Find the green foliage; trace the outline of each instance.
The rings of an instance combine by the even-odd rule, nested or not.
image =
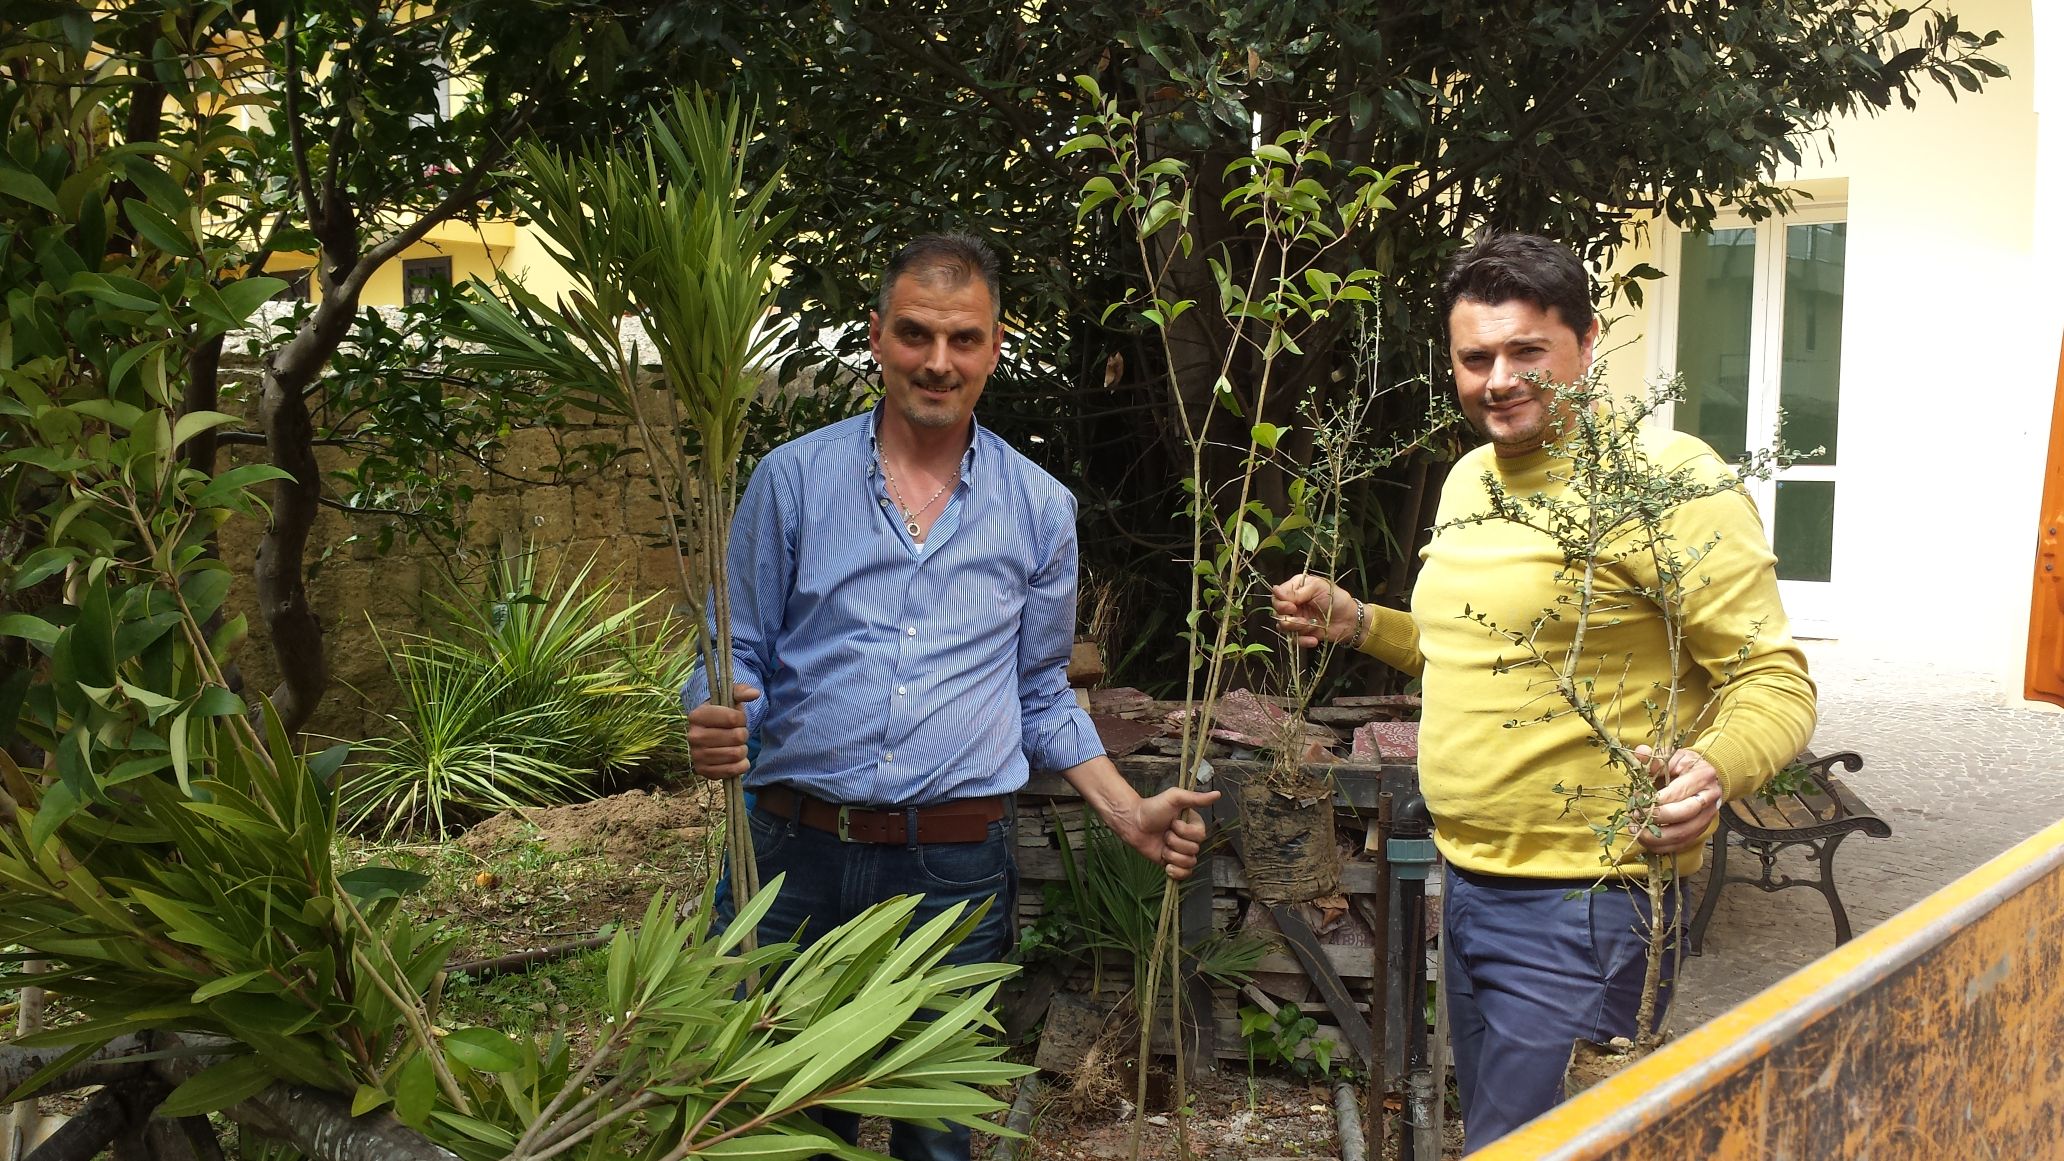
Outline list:
[[[1185,699],[1200,710],[1185,718],[1184,770],[1195,767],[1229,663],[1267,654],[1268,646],[1242,640],[1241,626],[1263,581],[1254,565],[1261,552],[1285,550],[1290,536],[1312,543],[1312,551],[1332,556],[1332,546],[1318,543],[1321,517],[1337,528],[1339,492],[1351,474],[1345,463],[1355,432],[1377,393],[1372,382],[1343,425],[1319,411],[1316,397],[1305,391],[1306,418],[1329,435],[1337,455],[1325,497],[1300,475],[1295,453],[1312,450],[1310,436],[1286,447],[1288,428],[1265,420],[1272,398],[1296,393],[1279,378],[1279,364],[1374,304],[1378,271],[1360,267],[1339,275],[1328,268],[1335,248],[1345,249],[1393,206],[1389,195],[1408,166],[1384,171],[1334,158],[1325,147],[1328,125],[1324,118],[1290,128],[1225,165],[1221,178],[1231,185],[1217,198],[1232,230],[1200,243],[1199,188],[1208,188],[1181,159],[1152,157],[1146,114],[1125,112],[1091,76],[1076,79],[1095,106],[1059,155],[1086,154],[1099,164],[1078,195],[1078,216],[1106,214],[1136,237],[1145,278],[1104,313],[1129,312],[1159,335],[1169,372],[1167,393],[1188,450],[1190,472],[1183,485],[1191,528],[1190,608],[1183,636],[1190,646]],[[1213,391],[1198,404],[1187,395],[1173,344],[1183,317],[1205,317],[1215,340],[1207,355],[1215,371]],[[1207,297],[1181,297],[1177,265],[1195,260],[1201,246],[1214,288]],[[1271,467],[1291,476],[1281,518],[1259,494],[1261,477]],[[1219,427],[1245,427],[1230,439],[1214,431]]]
[[[499,1091],[506,1103],[476,1120],[448,1119],[454,1149],[470,1160],[543,1158],[577,1141],[581,1158],[721,1156],[804,1157],[823,1152],[856,1159],[877,1156],[845,1146],[804,1115],[814,1107],[907,1119],[936,1128],[952,1123],[1011,1136],[982,1117],[1005,1107],[984,1090],[1032,1071],[1004,1061],[987,1034],[997,1028],[989,1011],[999,982],[1016,970],[1004,965],[946,966],[943,958],[981,919],[957,906],[905,934],[919,900],[905,896],[877,905],[800,952],[790,943],[742,951],[739,945],[780,890],[778,877],[718,937],[708,935],[709,906],[684,922],[666,895],[655,896],[637,932],[619,933],[608,952],[608,1037],[568,1082],[563,1052],[548,1053],[542,1062],[514,1053],[471,1082],[483,1095]],[[768,982],[741,995],[741,985],[755,976]]]
[[[232,578],[207,552],[211,533],[227,519],[264,513],[252,490],[282,474],[260,465],[215,475],[189,466],[194,450],[234,417],[184,405],[192,348],[239,326],[281,282],[235,276],[234,251],[200,229],[203,222],[234,209],[231,190],[198,183],[239,146],[231,126],[208,109],[223,91],[218,77],[166,79],[165,97],[182,115],[178,131],[150,146],[117,144],[95,130],[94,95],[61,83],[88,70],[87,47],[70,35],[22,42],[9,65],[22,84],[1,95],[0,185],[0,282],[8,304],[0,323],[0,580],[0,742],[47,753],[57,784],[38,796],[41,840],[82,807],[108,803],[110,785],[166,775],[185,788],[217,742],[214,720],[246,709],[204,659],[235,644],[245,630],[241,618],[220,618]]]
[[[889,903],[799,955],[789,945],[733,956],[757,912],[718,942],[656,899],[641,933],[617,938],[606,975],[614,1036],[586,1063],[487,1027],[432,1027],[445,944],[401,917],[396,903],[421,877],[381,864],[339,872],[332,855],[341,747],[307,757],[266,698],[249,708],[223,672],[243,625],[219,616],[233,581],[207,540],[226,519],[267,515],[254,490],[288,474],[263,464],[216,472],[201,445],[234,418],[195,403],[210,341],[245,323],[278,280],[239,276],[250,254],[216,235],[265,191],[215,180],[253,147],[231,122],[240,100],[215,64],[221,48],[267,41],[237,22],[247,10],[174,5],[65,10],[46,25],[3,24],[0,165],[0,506],[0,645],[8,649],[0,712],[0,938],[9,962],[43,961],[49,969],[0,981],[57,992],[75,1018],[15,1043],[66,1048],[34,1087],[117,1035],[148,1030],[220,1058],[174,1091],[159,1112],[182,1115],[221,1110],[282,1080],[349,1095],[355,1115],[383,1110],[469,1157],[503,1157],[526,1136],[565,1157],[785,1156],[826,1145],[799,1111],[832,1104],[931,1122],[974,1119],[997,1103],[968,1085],[1017,1077],[989,1043],[987,1005],[1007,966],[941,967],[972,921],[949,915],[902,940],[914,902]],[[512,688],[615,631],[585,597],[548,600],[513,582],[499,617],[484,612],[469,628],[509,657]],[[299,10],[284,42],[311,54],[368,52],[406,20],[381,10],[364,38],[336,36],[326,19],[358,20],[366,10],[319,4]],[[107,131],[122,102],[161,102],[180,116],[154,141],[119,142]],[[615,659],[622,683],[672,680],[649,643]],[[611,761],[657,743],[613,720],[598,726]],[[348,75],[357,58],[323,75],[349,101],[367,95]],[[587,670],[589,700],[637,701]],[[492,11],[479,11],[475,30],[514,31]],[[428,77],[431,57],[420,57],[394,84]],[[740,1003],[735,986],[756,977],[768,982]],[[332,150],[336,174],[368,174]],[[359,1132],[358,1122],[326,1126],[333,1140]],[[156,105],[136,104],[129,123],[145,122]],[[349,143],[348,117],[328,140]]]
[[[0,340],[0,516],[26,552],[11,556],[0,635],[14,652],[0,718],[10,752],[0,760],[0,937],[15,960],[44,959],[52,970],[6,981],[57,992],[79,1018],[22,1040],[86,1053],[115,1036],[142,1029],[228,1037],[227,1058],[178,1088],[169,1107],[189,1112],[220,1108],[279,1078],[342,1091],[378,1082],[390,1056],[432,1043],[419,998],[442,963],[444,947],[394,916],[394,900],[412,877],[376,866],[339,877],[329,857],[335,810],[326,784],[345,756],[341,748],[304,760],[262,700],[254,720],[223,674],[222,659],[244,632],[241,619],[220,617],[233,576],[208,550],[209,537],[227,518],[265,515],[253,490],[284,474],[261,464],[215,473],[192,466],[195,445],[234,419],[187,403],[194,346],[242,324],[279,281],[234,275],[235,250],[200,228],[236,208],[230,188],[201,184],[240,140],[213,108],[221,79],[166,67],[157,78],[188,122],[153,146],[118,144],[93,131],[91,98],[55,83],[13,88],[3,99],[13,200],[0,199],[0,259],[10,294]],[[91,37],[30,40],[14,58],[17,71],[46,81],[82,73]],[[42,768],[22,770],[13,753],[39,755]]]
[[[504,175],[511,141],[596,139],[635,117],[645,94],[669,87],[644,63],[619,10],[447,0],[399,6],[308,0],[290,5],[169,0],[147,4],[30,3],[0,26],[8,147],[0,164],[0,256],[9,290],[43,281],[50,289],[15,299],[27,357],[70,324],[62,299],[106,305],[125,331],[78,343],[81,372],[146,381],[189,412],[220,408],[223,341],[284,283],[261,274],[278,257],[304,254],[318,298],[260,336],[255,389],[238,425],[192,442],[189,461],[212,470],[219,442],[264,445],[264,458],[291,476],[272,485],[272,512],[253,571],[282,679],[274,701],[293,729],[305,722],[327,685],[323,633],[304,584],[310,532],[321,504],[374,517],[383,544],[397,532],[450,533],[462,516],[467,486],[457,474],[474,462],[493,470],[508,434],[565,413],[554,393],[509,391],[444,375],[358,300],[374,273],[443,225],[507,214]],[[20,207],[77,221],[62,246],[11,221]],[[326,480],[314,448],[328,443],[359,453],[340,479]],[[553,476],[592,467],[615,449],[572,449]]]
[[[563,803],[602,794],[624,772],[681,759],[678,695],[691,656],[682,639],[694,631],[665,619],[646,625],[640,617],[653,598],[629,602],[608,579],[591,582],[592,558],[569,578],[538,579],[534,552],[496,562],[484,599],[440,601],[451,625],[450,636],[412,636],[386,654],[404,703],[402,713],[388,715],[394,734],[364,742],[343,790],[343,812],[354,830],[376,820],[384,837],[399,829],[423,828],[432,833],[502,810]]]
[[[1200,180],[1190,207],[1195,235],[1210,242],[1237,234],[1219,200],[1224,166],[1288,129],[1329,117],[1323,148],[1334,156],[1417,166],[1376,227],[1328,257],[1327,272],[1380,271],[1381,382],[1445,382],[1433,272],[1477,228],[1527,229],[1562,238],[1598,265],[1643,232],[1649,212],[1694,228],[1729,201],[1760,217],[1791,200],[1767,175],[1826,146],[1826,131],[1842,118],[1974,90],[2002,72],[1992,33],[1906,0],[1668,4],[1592,0],[1496,6],[1465,0],[1289,0],[1266,4],[1081,0],[1058,21],[1042,8],[1004,3],[829,4],[781,7],[721,0],[689,10],[655,12],[643,37],[679,81],[735,93],[762,112],[763,165],[797,175],[776,197],[795,212],[783,246],[784,375],[846,380],[864,361],[863,315],[886,257],[913,231],[967,227],[1001,246],[1011,342],[982,402],[982,420],[1061,479],[1080,497],[1085,574],[1139,578],[1133,608],[1188,607],[1187,450],[1167,392],[1158,332],[1102,310],[1146,275],[1132,229],[1096,214],[1079,225],[1060,212],[1099,168],[1091,155],[1056,156],[1054,145],[1094,103],[1060,79],[1091,74],[1106,95],[1151,115],[1144,160],[1179,160]],[[1350,491],[1344,535],[1369,591],[1406,592],[1417,536],[1430,524],[1443,461],[1468,437],[1460,431]],[[1278,363],[1282,380],[1316,391],[1322,411],[1344,413],[1346,345],[1319,337]],[[1195,310],[1177,319],[1184,396],[1195,409],[1215,390],[1212,323]],[[1393,393],[1366,417],[1365,441],[1378,445],[1431,428],[1425,406],[1434,393]],[[1183,658],[1155,641],[1140,652],[1127,682],[1154,689],[1183,680]],[[1202,253],[1175,267],[1178,300],[1216,293]],[[1144,615],[1119,621],[1105,655],[1123,658],[1149,635]],[[1286,392],[1249,420],[1293,429],[1297,394]],[[1281,513],[1284,480],[1266,470],[1259,498]],[[1229,424],[1215,433],[1229,443],[1246,433]]]
[[[25,950],[16,957],[54,959],[54,971],[6,978],[6,987],[34,984],[62,996],[81,1018],[15,1042],[91,1050],[114,1036],[148,1027],[228,1037],[249,1052],[201,1073],[173,1095],[192,1111],[209,1111],[279,1079],[342,1091],[378,1079],[383,1062],[407,1042],[410,1027],[396,1003],[412,1003],[441,968],[448,948],[396,916],[396,900],[417,878],[392,868],[370,867],[339,877],[330,859],[331,801],[315,771],[334,770],[341,753],[304,763],[268,711],[262,744],[236,718],[208,730],[214,759],[187,784],[147,773],[99,779],[100,801],[84,811],[55,799],[64,784],[43,788],[2,757],[7,815],[0,827],[0,939]]]
[[[1814,794],[1821,790],[1806,763],[1795,760],[1775,772],[1758,788],[1757,796],[1768,802],[1774,803],[1785,797],[1796,794]]]
[[[1183,497],[1189,524],[1189,589],[1182,637],[1187,646],[1180,785],[1187,790],[1198,782],[1218,700],[1234,667],[1268,659],[1270,646],[1243,639],[1257,585],[1266,588],[1255,563],[1263,550],[1284,550],[1287,536],[1315,539],[1321,530],[1315,511],[1337,528],[1338,507],[1328,509],[1301,477],[1285,490],[1286,515],[1279,519],[1266,503],[1267,483],[1312,446],[1305,438],[1285,447],[1286,426],[1268,420],[1294,390],[1282,375],[1307,344],[1327,344],[1374,302],[1379,272],[1359,265],[1338,273],[1331,267],[1352,257],[1351,242],[1394,206],[1389,195],[1409,166],[1382,171],[1332,154],[1325,117],[1286,126],[1270,140],[1232,157],[1215,176],[1155,151],[1157,120],[1145,112],[1126,112],[1090,75],[1075,80],[1093,105],[1058,155],[1086,154],[1099,165],[1078,195],[1078,218],[1104,214],[1135,240],[1142,279],[1104,310],[1105,319],[1127,309],[1158,338],[1169,404],[1188,455]],[[1148,941],[1139,946],[1141,1012],[1156,1012],[1163,967],[1180,961],[1176,931],[1177,886],[1165,882]],[[1299,748],[1291,745],[1274,776],[1283,783],[1303,782]],[[1354,438],[1317,415],[1343,453]],[[1209,289],[1183,277],[1200,260],[1209,273]],[[1153,1022],[1142,1019],[1140,1057],[1148,1055]],[[1370,397],[1346,410],[1358,422],[1374,400]],[[1336,458],[1330,484],[1344,483],[1344,459]],[[1209,393],[1197,393],[1189,379],[1211,376]],[[1294,692],[1308,694],[1293,663]],[[1225,215],[1207,219],[1207,206]]]
[[[1089,959],[1100,976],[1112,960],[1139,973],[1154,953],[1163,893],[1169,883],[1161,867],[1147,861],[1107,827],[1093,811],[1084,811],[1082,849],[1077,852],[1064,824],[1055,820],[1065,879],[1044,889],[1045,911],[1020,943],[1029,955],[1042,954],[1072,960]],[[1273,946],[1267,938],[1250,932],[1215,931],[1182,949],[1200,975],[1231,987],[1248,982],[1255,967]],[[1210,890],[1208,877],[1184,890]]]
[[[1247,1048],[1250,1072],[1257,1062],[1284,1068],[1296,1076],[1308,1079],[1327,1079],[1333,1076],[1333,1054],[1337,1047],[1335,1042],[1318,1034],[1319,1022],[1294,1005],[1284,1004],[1271,1013],[1259,1007],[1243,1005],[1240,1010],[1241,1035]]]

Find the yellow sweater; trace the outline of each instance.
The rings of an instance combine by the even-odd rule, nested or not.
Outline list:
[[[1567,488],[1567,463],[1547,449],[1503,460],[1487,445],[1464,455],[1448,477],[1409,613],[1373,607],[1361,650],[1424,679],[1419,763],[1422,790],[1435,821],[1437,847],[1456,866],[1488,874],[1542,878],[1583,878],[1603,872],[1602,844],[1589,825],[1611,815],[1607,802],[1570,807],[1567,789],[1620,784],[1586,725],[1565,710],[1546,669],[1509,665],[1526,653],[1472,618],[1481,612],[1497,627],[1525,632],[1574,587],[1554,582],[1562,557],[1546,535],[1502,519],[1452,527],[1452,522],[1489,510],[1486,471],[1515,499]],[[1730,800],[1751,793],[1807,745],[1815,723],[1815,691],[1779,600],[1773,556],[1752,501],[1737,489],[1683,504],[1664,523],[1680,552],[1714,546],[1687,574],[1679,723],[1690,730],[1688,744],[1715,765]],[[1638,600],[1611,613],[1594,613],[1583,653],[1606,719],[1628,745],[1651,741],[1646,699],[1660,700],[1671,672],[1661,612],[1649,600]],[[1663,469],[1689,463],[1718,477],[1729,470],[1705,444],[1683,433],[1660,431],[1642,436],[1650,460]],[[1537,635],[1543,654],[1565,653],[1574,639],[1574,616],[1543,621]],[[1698,868],[1702,847],[1677,856],[1681,874]],[[1616,563],[1619,578],[1635,565]]]

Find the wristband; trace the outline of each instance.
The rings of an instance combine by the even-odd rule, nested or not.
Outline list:
[[[1354,634],[1349,644],[1354,648],[1359,649],[1365,637],[1366,613],[1364,604],[1358,600],[1355,600],[1355,608],[1356,612]]]

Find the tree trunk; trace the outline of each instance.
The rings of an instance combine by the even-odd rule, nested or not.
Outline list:
[[[226,336],[220,335],[201,343],[190,351],[187,360],[187,381],[182,401],[184,414],[217,409],[219,405],[220,359]],[[217,430],[212,428],[193,436],[185,445],[184,452],[187,465],[212,476],[215,472],[219,443]]]
[[[100,1090],[56,1132],[25,1155],[25,1161],[92,1161],[126,1132],[134,1128],[139,1109],[143,1117],[170,1091],[161,1081],[139,1074]],[[138,1085],[148,1085],[149,1093],[135,1095]]]
[[[465,976],[477,983],[505,974],[522,971],[536,965],[555,962],[608,946],[614,937],[607,935],[597,935],[576,941],[544,948],[511,953],[501,956],[465,962],[448,968],[446,973],[451,976]]]
[[[325,278],[325,297],[292,338],[266,362],[261,378],[258,420],[272,464],[292,476],[273,483],[271,522],[258,547],[254,573],[260,608],[281,677],[271,699],[288,734],[298,732],[312,716],[329,682],[322,623],[308,599],[304,562],[309,534],[320,508],[320,468],[315,457],[313,421],[306,402],[308,390],[352,326],[363,281],[370,271],[355,261],[343,279]]]
[[[456,1154],[431,1143],[384,1112],[353,1118],[348,1097],[336,1093],[285,1084],[278,1084],[223,1111],[222,1115],[258,1133],[286,1143],[315,1161],[460,1161]],[[67,1091],[91,1085],[133,1093],[139,1080],[158,1087],[152,1106],[174,1087],[225,1058],[215,1053],[235,1045],[226,1039],[160,1033],[121,1036],[39,1089],[39,1093]],[[0,1046],[0,1085],[15,1088],[66,1050]],[[195,1155],[211,1159],[221,1154],[189,1129],[187,1136]],[[139,1054],[168,1050],[172,1053],[143,1063],[132,1059]],[[108,1130],[94,1152],[118,1135],[120,1128]]]

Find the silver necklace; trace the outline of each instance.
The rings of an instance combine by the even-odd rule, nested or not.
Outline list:
[[[878,461],[882,474],[899,509],[902,513],[906,530],[914,541],[922,537],[922,531],[918,518],[924,513],[958,482],[959,474],[957,468],[948,480],[920,506],[914,510],[907,505],[900,490],[886,464],[886,459],[878,454]]]

